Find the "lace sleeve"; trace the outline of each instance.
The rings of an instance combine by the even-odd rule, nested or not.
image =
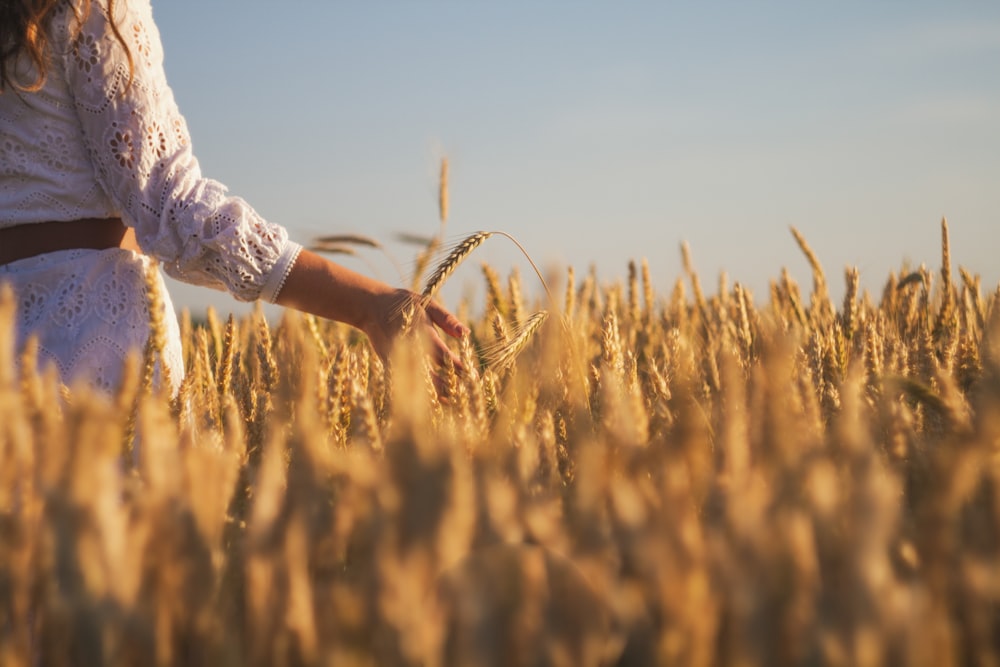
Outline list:
[[[185,282],[227,290],[239,300],[275,299],[301,247],[289,241],[285,229],[262,219],[244,200],[229,195],[221,183],[203,177],[192,151],[188,128],[178,109],[164,73],[162,47],[148,0],[128,0],[116,3],[117,25],[131,52],[135,72],[130,86],[127,56],[110,29],[106,2],[94,2],[93,10],[74,41],[68,40],[63,63],[98,183],[120,211],[127,225],[134,226],[142,251],[160,259],[167,273]]]

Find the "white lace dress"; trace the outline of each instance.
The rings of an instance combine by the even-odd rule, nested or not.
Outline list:
[[[161,44],[148,0],[118,0],[115,5],[117,25],[132,55],[133,75],[129,84],[129,62],[108,23],[106,0],[95,0],[90,16],[74,38],[74,16],[67,1],[51,25],[52,63],[45,86],[37,92],[4,91],[0,96],[0,228],[49,221],[120,216],[134,230],[143,254],[120,249],[60,251],[0,265],[0,281],[12,284],[18,303],[15,327],[19,346],[31,335],[39,336],[40,363],[53,362],[67,384],[84,379],[94,386],[112,390],[119,381],[123,360],[130,349],[145,345],[149,319],[144,274],[150,256],[158,259],[166,273],[186,282],[226,290],[238,299],[274,301],[301,247],[290,241],[284,228],[263,220],[244,200],[229,195],[220,183],[203,177],[191,149],[189,134],[164,75]],[[183,374],[177,321],[161,278],[169,337],[164,357],[176,385]],[[18,73],[33,81],[31,66],[19,62]]]

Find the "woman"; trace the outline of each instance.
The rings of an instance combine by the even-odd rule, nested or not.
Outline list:
[[[261,299],[350,324],[364,331],[383,359],[400,330],[399,305],[414,295],[363,276],[328,261],[290,241],[284,228],[263,220],[244,200],[228,195],[222,184],[202,177],[185,124],[165,78],[160,41],[148,0],[0,0],[0,282],[11,282],[18,300],[17,333],[20,344],[32,333],[39,337],[40,362],[54,361],[67,384],[85,377],[92,385],[111,390],[117,383],[127,350],[144,345],[148,332],[144,275],[151,256],[159,260],[167,273],[186,282],[226,290],[241,300]],[[438,361],[450,353],[432,325],[457,338],[468,330],[441,306],[431,303],[416,315]],[[166,297],[168,340],[164,356],[176,384],[183,375],[177,321]]]

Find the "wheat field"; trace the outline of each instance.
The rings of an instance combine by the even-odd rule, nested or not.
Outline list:
[[[706,292],[684,248],[685,270],[669,293],[655,290],[646,262],[632,263],[624,280],[606,284],[568,269],[552,296],[536,296],[519,274],[483,265],[483,312],[458,305],[473,334],[455,347],[470,372],[440,371],[440,394],[424,358],[402,345],[387,370],[356,331],[290,312],[270,325],[262,315],[182,321],[187,377],[173,398],[153,382],[157,340],[130,361],[123,384],[112,397],[61,386],[52,373],[15,372],[12,295],[0,298],[0,665],[657,665],[769,667],[787,665],[1000,665],[1000,291],[985,292],[978,278],[952,266],[944,223],[941,268],[893,272],[879,296],[860,291],[858,270],[846,270],[843,303],[832,303],[824,271],[803,237],[794,232],[814,275],[805,290],[783,273],[762,296],[721,278],[714,294]],[[19,367],[35,368],[30,344]]]

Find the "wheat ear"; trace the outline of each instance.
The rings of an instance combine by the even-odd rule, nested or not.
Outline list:
[[[488,355],[487,361],[490,368],[498,372],[509,366],[528,343],[544,322],[548,314],[544,309],[532,315],[520,326],[514,331],[513,335],[507,343]]]
[[[844,298],[842,314],[842,320],[845,338],[849,341],[853,339],[857,325],[857,297],[859,286],[859,272],[856,266],[845,270],[846,289]]]
[[[628,267],[628,301],[629,309],[628,313],[633,323],[638,322],[641,316],[640,304],[639,279],[638,268],[634,260],[629,260]]]
[[[496,340],[498,345],[506,345],[509,341],[510,335],[502,314],[499,310],[494,310],[491,319],[491,323]]]
[[[170,369],[166,363],[164,357],[167,336],[164,315],[165,306],[159,285],[158,262],[151,261],[145,272],[144,279],[147,295],[147,305],[149,317],[149,336],[147,340],[147,349],[146,368],[144,374],[149,376],[144,379],[144,386],[151,387],[155,371],[155,365],[158,357],[160,361],[162,383],[170,392],[172,385],[172,381]]]
[[[425,301],[429,301],[447,279],[470,253],[488,238],[493,235],[493,232],[479,231],[467,237],[457,244],[447,256],[438,264],[422,290],[421,296]]]
[[[217,379],[217,391],[220,401],[220,418],[223,404],[222,400],[231,390],[232,375],[234,355],[236,347],[236,330],[235,319],[231,313],[227,320],[223,344],[223,353],[219,363],[219,369]]]
[[[576,303],[576,289],[575,272],[573,267],[569,266],[567,270],[566,286],[563,309],[563,318],[570,321],[574,315]]]
[[[383,247],[379,241],[371,237],[357,234],[340,234],[318,237],[313,241],[314,247],[320,247],[330,245],[337,247],[344,245],[352,246],[357,245],[365,246],[381,250]]]
[[[814,286],[814,304],[818,305],[823,315],[829,314],[832,310],[832,306],[829,301],[829,294],[825,274],[819,261],[814,252],[800,232],[794,227],[790,227],[791,232],[804,255],[805,255],[812,270]]]
[[[525,257],[538,278],[550,302],[555,304],[550,291],[540,271],[523,246],[511,235],[502,231],[477,231],[460,241],[446,257],[440,262],[422,290],[421,297],[423,301],[430,300],[441,286],[467,256],[487,239],[495,235],[505,237],[515,245]]]
[[[448,158],[442,158],[440,167],[439,186],[439,214],[442,230],[447,221],[449,210],[448,175],[449,167]]]
[[[481,266],[484,277],[486,281],[489,300],[495,310],[505,317],[507,313],[507,305],[503,296],[503,291],[500,285],[499,277],[494,269],[488,264],[484,262]]]
[[[943,283],[942,285],[946,299],[950,301],[952,292],[952,271],[950,250],[949,231],[947,219],[942,217],[941,224],[942,248],[942,265],[941,272]]]
[[[654,290],[651,278],[648,260],[644,257],[641,261],[641,274],[643,293],[643,297],[645,312],[647,319],[653,318],[655,307],[655,299]]]
[[[323,252],[329,254],[334,254],[352,256],[357,256],[357,250],[349,244],[343,243],[323,242],[315,241],[308,249],[318,252]]]
[[[12,384],[14,379],[14,367],[15,351],[14,328],[16,309],[16,301],[12,286],[5,283],[0,283],[0,388],[5,388]]]
[[[708,307],[703,293],[698,275],[694,268],[691,257],[690,248],[687,242],[682,242],[681,246],[682,262],[685,273],[688,275],[691,282],[696,304],[703,320],[708,322]]]
[[[954,302],[949,235],[947,220],[942,218],[941,225],[942,247],[942,265],[941,269],[942,283],[942,300],[935,327],[938,332],[942,331],[954,321]]]

